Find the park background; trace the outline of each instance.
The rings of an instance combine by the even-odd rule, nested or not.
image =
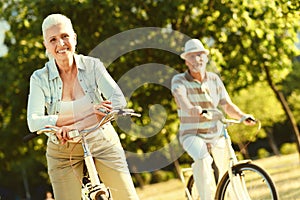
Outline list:
[[[171,34],[176,31],[193,38],[200,38],[210,51],[211,69],[219,74],[224,82],[233,101],[244,111],[252,114],[262,122],[262,129],[257,135],[254,128],[240,126],[231,129],[234,146],[241,158],[257,159],[299,152],[300,94],[299,32],[300,28],[300,4],[298,0],[250,0],[246,1],[234,0],[133,0],[129,1],[113,0],[48,0],[33,1],[29,0],[0,0],[0,32],[4,33],[0,38],[1,47],[0,68],[0,142],[0,196],[4,199],[42,199],[44,192],[51,189],[47,174],[45,155],[46,137],[41,137],[25,144],[21,139],[29,132],[26,122],[26,108],[30,75],[33,71],[42,67],[47,60],[42,42],[41,24],[43,19],[50,13],[63,13],[71,19],[78,37],[77,53],[88,55],[96,46],[109,38],[125,31],[147,27],[156,27],[162,29],[162,34]],[[134,123],[141,126],[152,137],[142,137],[132,129],[130,133],[125,133],[114,124],[119,131],[122,144],[126,152],[134,152],[141,155],[140,160],[147,159],[144,153],[156,151],[175,140],[179,123],[176,111],[176,106],[168,86],[171,77],[165,76],[166,87],[158,83],[142,82],[149,76],[161,76],[159,69],[129,80],[127,84],[141,84],[128,99],[128,106],[143,115],[140,119],[134,119]],[[151,63],[158,63],[180,72],[185,72],[184,61],[175,53],[153,48],[141,48],[121,55],[106,67],[116,82],[127,72],[136,67]],[[176,165],[189,166],[192,160],[184,154],[166,167],[152,171],[132,174],[137,188],[143,188],[147,185],[177,178]],[[152,110],[153,105],[159,105],[165,109]],[[178,37],[173,43],[184,44]],[[132,171],[137,170],[135,166],[130,166]],[[165,45],[163,39],[157,41]],[[113,46],[118,50],[118,43]],[[153,117],[152,112],[158,113]],[[165,157],[171,156],[166,152]],[[184,49],[177,49],[178,53]],[[108,49],[113,53],[114,49]]]

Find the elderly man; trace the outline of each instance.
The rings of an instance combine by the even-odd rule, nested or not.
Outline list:
[[[185,61],[187,68],[186,72],[175,75],[172,80],[172,93],[178,106],[178,115],[180,119],[179,138],[181,144],[194,161],[192,165],[193,173],[197,189],[200,195],[201,200],[212,200],[214,197],[216,186],[211,164],[214,158],[216,164],[219,170],[220,176],[224,174],[228,164],[227,154],[225,147],[225,141],[221,131],[221,124],[217,120],[205,118],[207,116],[202,114],[204,109],[221,109],[232,118],[239,119],[250,116],[241,111],[231,100],[222,81],[217,74],[206,71],[206,66],[208,62],[208,58],[209,52],[198,39],[190,39],[185,44],[185,51],[180,55]],[[255,122],[245,121],[245,125],[251,125]],[[212,157],[207,148],[211,148]]]

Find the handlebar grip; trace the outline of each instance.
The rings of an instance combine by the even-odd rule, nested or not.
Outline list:
[[[201,114],[199,115],[206,114],[209,112],[207,110],[202,110]]]
[[[256,123],[257,121],[255,118],[250,116],[251,117],[247,117],[245,120],[245,121],[250,122],[251,121]]]
[[[248,122],[252,122],[256,123],[258,121],[251,115],[247,114],[243,116],[240,120],[242,122],[247,121]]]
[[[39,135],[35,133],[31,133],[23,137],[23,142],[27,142],[34,138],[38,136]]]

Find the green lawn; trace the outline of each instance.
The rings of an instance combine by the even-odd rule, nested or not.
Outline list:
[[[257,164],[263,168],[268,172],[275,183],[277,189],[281,200],[300,200],[300,163],[298,154],[291,154],[278,157],[274,156],[268,158],[252,161]],[[174,179],[166,182],[159,183],[145,186],[143,190],[137,187],[137,191],[141,200],[185,200],[184,184],[178,179]]]

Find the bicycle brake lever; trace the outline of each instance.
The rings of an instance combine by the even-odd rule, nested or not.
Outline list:
[[[141,117],[141,114],[137,113],[131,113],[131,116],[140,117]]]
[[[133,109],[119,109],[117,113],[117,115],[122,116],[127,116],[127,115],[140,117],[141,115],[137,113],[135,113]]]
[[[116,114],[121,115],[126,115],[128,113],[132,113],[135,111],[132,109],[118,109],[118,113]]]

